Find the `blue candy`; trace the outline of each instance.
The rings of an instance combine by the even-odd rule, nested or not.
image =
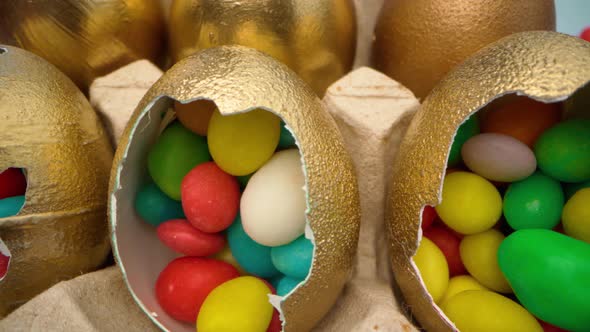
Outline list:
[[[271,248],[259,244],[250,238],[246,233],[243,228],[240,216],[238,215],[231,226],[227,229],[227,238],[229,246],[234,257],[240,266],[248,273],[264,278],[270,278],[279,275],[280,273],[275,267],[271,259]]]
[[[313,254],[313,245],[310,240],[306,239],[303,235],[290,243],[285,245],[272,248],[271,253],[272,261],[274,265],[279,271],[288,276],[297,279],[305,279],[308,274],[311,267]]]
[[[136,211],[141,218],[148,223],[154,226],[157,226],[166,221],[174,219],[184,219],[185,217],[182,207],[181,202],[173,200],[165,194],[153,183],[151,183],[142,187],[137,194],[135,202],[135,207]]]
[[[0,218],[10,217],[18,214],[23,206],[25,202],[25,196],[23,195],[21,196],[16,196],[0,199]]]
[[[291,292],[294,288],[298,286],[303,280],[299,279],[295,279],[287,276],[283,276],[278,282],[276,287],[277,295],[282,296],[284,296]]]

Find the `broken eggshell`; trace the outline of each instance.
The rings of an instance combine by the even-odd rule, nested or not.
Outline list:
[[[308,331],[326,314],[336,300],[350,273],[358,240],[360,213],[358,191],[351,161],[335,123],[311,89],[284,65],[258,51],[240,46],[225,46],[206,50],[182,60],[170,69],[148,92],[134,112],[120,142],[112,169],[109,199],[109,211],[114,254],[131,293],[144,312],[162,329],[168,331],[193,331],[194,327],[176,321],[164,312],[155,299],[154,286],[160,272],[176,255],[158,240],[155,229],[141,220],[134,210],[133,202],[138,189],[149,178],[146,171],[147,153],[159,135],[163,120],[162,116],[173,104],[175,100],[185,103],[197,100],[213,100],[223,115],[237,114],[259,108],[275,113],[283,119],[295,136],[302,156],[306,181],[307,223],[306,236],[315,243],[312,267],[305,281],[285,297],[271,296],[273,303],[282,313],[284,331]]]
[[[4,279],[0,281],[0,318],[28,300],[54,284],[97,269],[105,260],[109,252],[108,231],[106,216],[107,179],[113,155],[107,136],[98,118],[84,96],[72,82],[54,66],[32,53],[11,46],[0,46],[0,145],[0,170],[15,167],[25,169],[27,180],[26,202],[17,216],[0,218],[0,238],[5,246],[0,251],[5,256],[10,251],[10,264]]]
[[[570,105],[588,105],[587,93],[579,93],[590,89],[590,44],[577,38],[553,32],[523,32],[502,39],[481,50],[455,69],[436,86],[426,99],[421,109],[413,119],[398,152],[398,157],[394,163],[387,202],[386,221],[390,243],[390,257],[393,271],[412,313],[427,331],[453,331],[455,327],[437,306],[428,292],[412,258],[422,238],[420,214],[425,205],[437,206],[440,202],[442,186],[450,148],[457,129],[469,116],[500,97],[507,95],[522,95],[547,103],[558,102],[570,98]],[[566,107],[565,116],[578,116],[575,109]]]

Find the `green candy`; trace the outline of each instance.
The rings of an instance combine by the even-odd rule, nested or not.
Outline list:
[[[163,193],[155,184],[151,183],[142,187],[137,194],[135,201],[135,209],[138,215],[145,221],[153,226],[157,226],[166,221],[174,219],[184,219],[185,217],[181,203],[170,198]]]
[[[175,122],[164,130],[157,142],[152,148],[148,156],[148,171],[153,180],[164,193],[175,200],[181,200],[181,183],[185,175],[197,165],[211,160],[208,149],[206,138],[195,134],[181,125],[179,122]]]
[[[293,136],[290,131],[286,128],[286,124],[282,121],[281,120],[280,132],[280,136],[278,145],[278,149],[286,149],[291,148],[296,146],[295,138]]]
[[[556,226],[560,220],[564,204],[564,195],[560,183],[538,171],[532,175],[520,181],[512,183],[509,187],[504,196],[503,209],[504,216],[509,225],[516,230],[531,228],[541,228],[550,229]]]
[[[564,183],[563,186],[566,199],[566,201],[570,199],[576,192],[582,189],[590,187],[590,180],[588,181],[576,183]]]
[[[448,167],[452,167],[455,166],[461,162],[461,151],[462,147],[467,140],[472,137],[480,133],[479,121],[476,115],[473,115],[466,120],[458,129],[456,134],[449,154],[448,163]]]
[[[544,132],[537,141],[534,148],[535,155],[537,160],[538,166],[543,172],[552,177],[563,182],[580,182],[590,180],[590,120],[575,119],[563,122],[558,124]]]
[[[498,260],[500,268],[512,287],[517,298],[526,309],[542,320],[572,332],[590,332],[590,244],[549,230],[535,229],[528,229],[514,232],[503,241],[498,250]]]

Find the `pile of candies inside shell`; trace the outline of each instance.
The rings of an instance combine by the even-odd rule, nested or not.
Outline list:
[[[562,104],[543,104],[528,98],[518,97],[512,100],[507,99],[472,116],[459,127],[449,154],[448,167],[443,183],[441,203],[435,207],[425,206],[422,216],[423,237],[414,259],[427,289],[435,302],[462,332],[473,331],[473,326],[494,326],[494,320],[503,320],[519,331],[590,331],[590,160],[590,119],[562,119]],[[503,317],[493,317],[498,313],[503,313]]]
[[[10,217],[18,214],[25,202],[25,195],[27,183],[23,170],[16,168],[8,168],[0,173],[0,218]],[[7,271],[9,262],[9,257],[0,252],[0,279],[4,277]]]
[[[305,237],[306,217],[305,183],[300,153],[290,132],[276,115],[261,109],[230,116],[222,116],[213,103],[207,100],[186,104],[175,103],[177,120],[165,128],[148,154],[148,171],[153,182],[140,189],[135,202],[136,212],[146,222],[157,227],[157,235],[163,244],[183,256],[172,261],[161,271],[155,286],[156,297],[163,310],[176,320],[196,324],[199,332],[228,330],[250,332],[281,331],[281,322],[278,313],[269,302],[269,293],[286,296],[306,278],[311,267],[314,245]]]

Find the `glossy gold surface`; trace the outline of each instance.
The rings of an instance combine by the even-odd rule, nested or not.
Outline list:
[[[68,76],[82,89],[86,89],[94,78],[102,76],[128,63],[145,58],[156,62],[163,52],[164,24],[160,4],[157,0],[1,0],[0,4],[0,43],[14,45],[28,50],[44,58],[55,65]]]
[[[412,121],[394,164],[389,195],[387,201],[386,223],[390,240],[390,255],[394,273],[412,313],[428,331],[451,331],[452,327],[434,305],[411,261],[420,240],[419,234],[421,209],[425,205],[438,206],[449,149],[457,129],[467,117],[501,96],[511,94],[525,95],[546,103],[561,101],[571,96],[582,87],[587,91],[590,87],[590,43],[577,38],[552,32],[524,32],[507,37],[483,49],[454,70],[432,91]]]
[[[430,91],[452,68],[483,47],[505,36],[518,32],[532,30],[555,30],[555,10],[553,0],[386,0],[380,14],[375,32],[375,41],[373,51],[374,64],[379,70],[408,87],[419,99],[424,99]]]
[[[267,53],[287,65],[312,87],[319,96],[323,96],[328,86],[347,73],[352,67],[355,53],[356,39],[356,20],[352,0],[174,0],[171,10],[169,28],[170,51],[174,62],[204,49],[221,45],[236,44],[251,47]]]
[[[0,317],[54,284],[93,270],[103,263],[109,251],[108,234],[106,219],[106,199],[109,171],[113,154],[106,134],[96,115],[83,95],[73,83],[53,66],[33,54],[17,48],[0,46],[0,171],[10,167],[25,168],[28,182],[25,205],[17,216],[0,219],[0,237],[11,252],[12,257],[6,278],[0,282]]]
[[[334,122],[312,90],[285,66],[260,52],[239,46],[225,46],[210,49],[182,60],[167,72],[146,94],[129,122],[116,154],[111,176],[109,207],[114,253],[134,297],[154,322],[164,329],[173,330],[173,322],[154,302],[152,288],[160,268],[157,264],[166,265],[166,257],[156,263],[146,251],[152,242],[157,243],[156,233],[132,213],[132,203],[141,175],[145,170],[146,153],[159,132],[159,123],[150,123],[161,119],[160,114],[168,109],[174,101],[166,97],[185,102],[196,99],[208,99],[214,101],[223,115],[230,115],[258,108],[269,110],[280,116],[292,130],[297,140],[304,162],[308,208],[307,221],[312,230],[316,247],[312,269],[306,282],[280,304],[285,317],[285,331],[301,332],[310,330],[328,311],[336,300],[350,273],[358,240],[360,217],[358,190],[351,160],[344,147],[342,138]],[[146,265],[139,265],[136,261],[143,261]],[[155,253],[163,249],[156,248]]]

